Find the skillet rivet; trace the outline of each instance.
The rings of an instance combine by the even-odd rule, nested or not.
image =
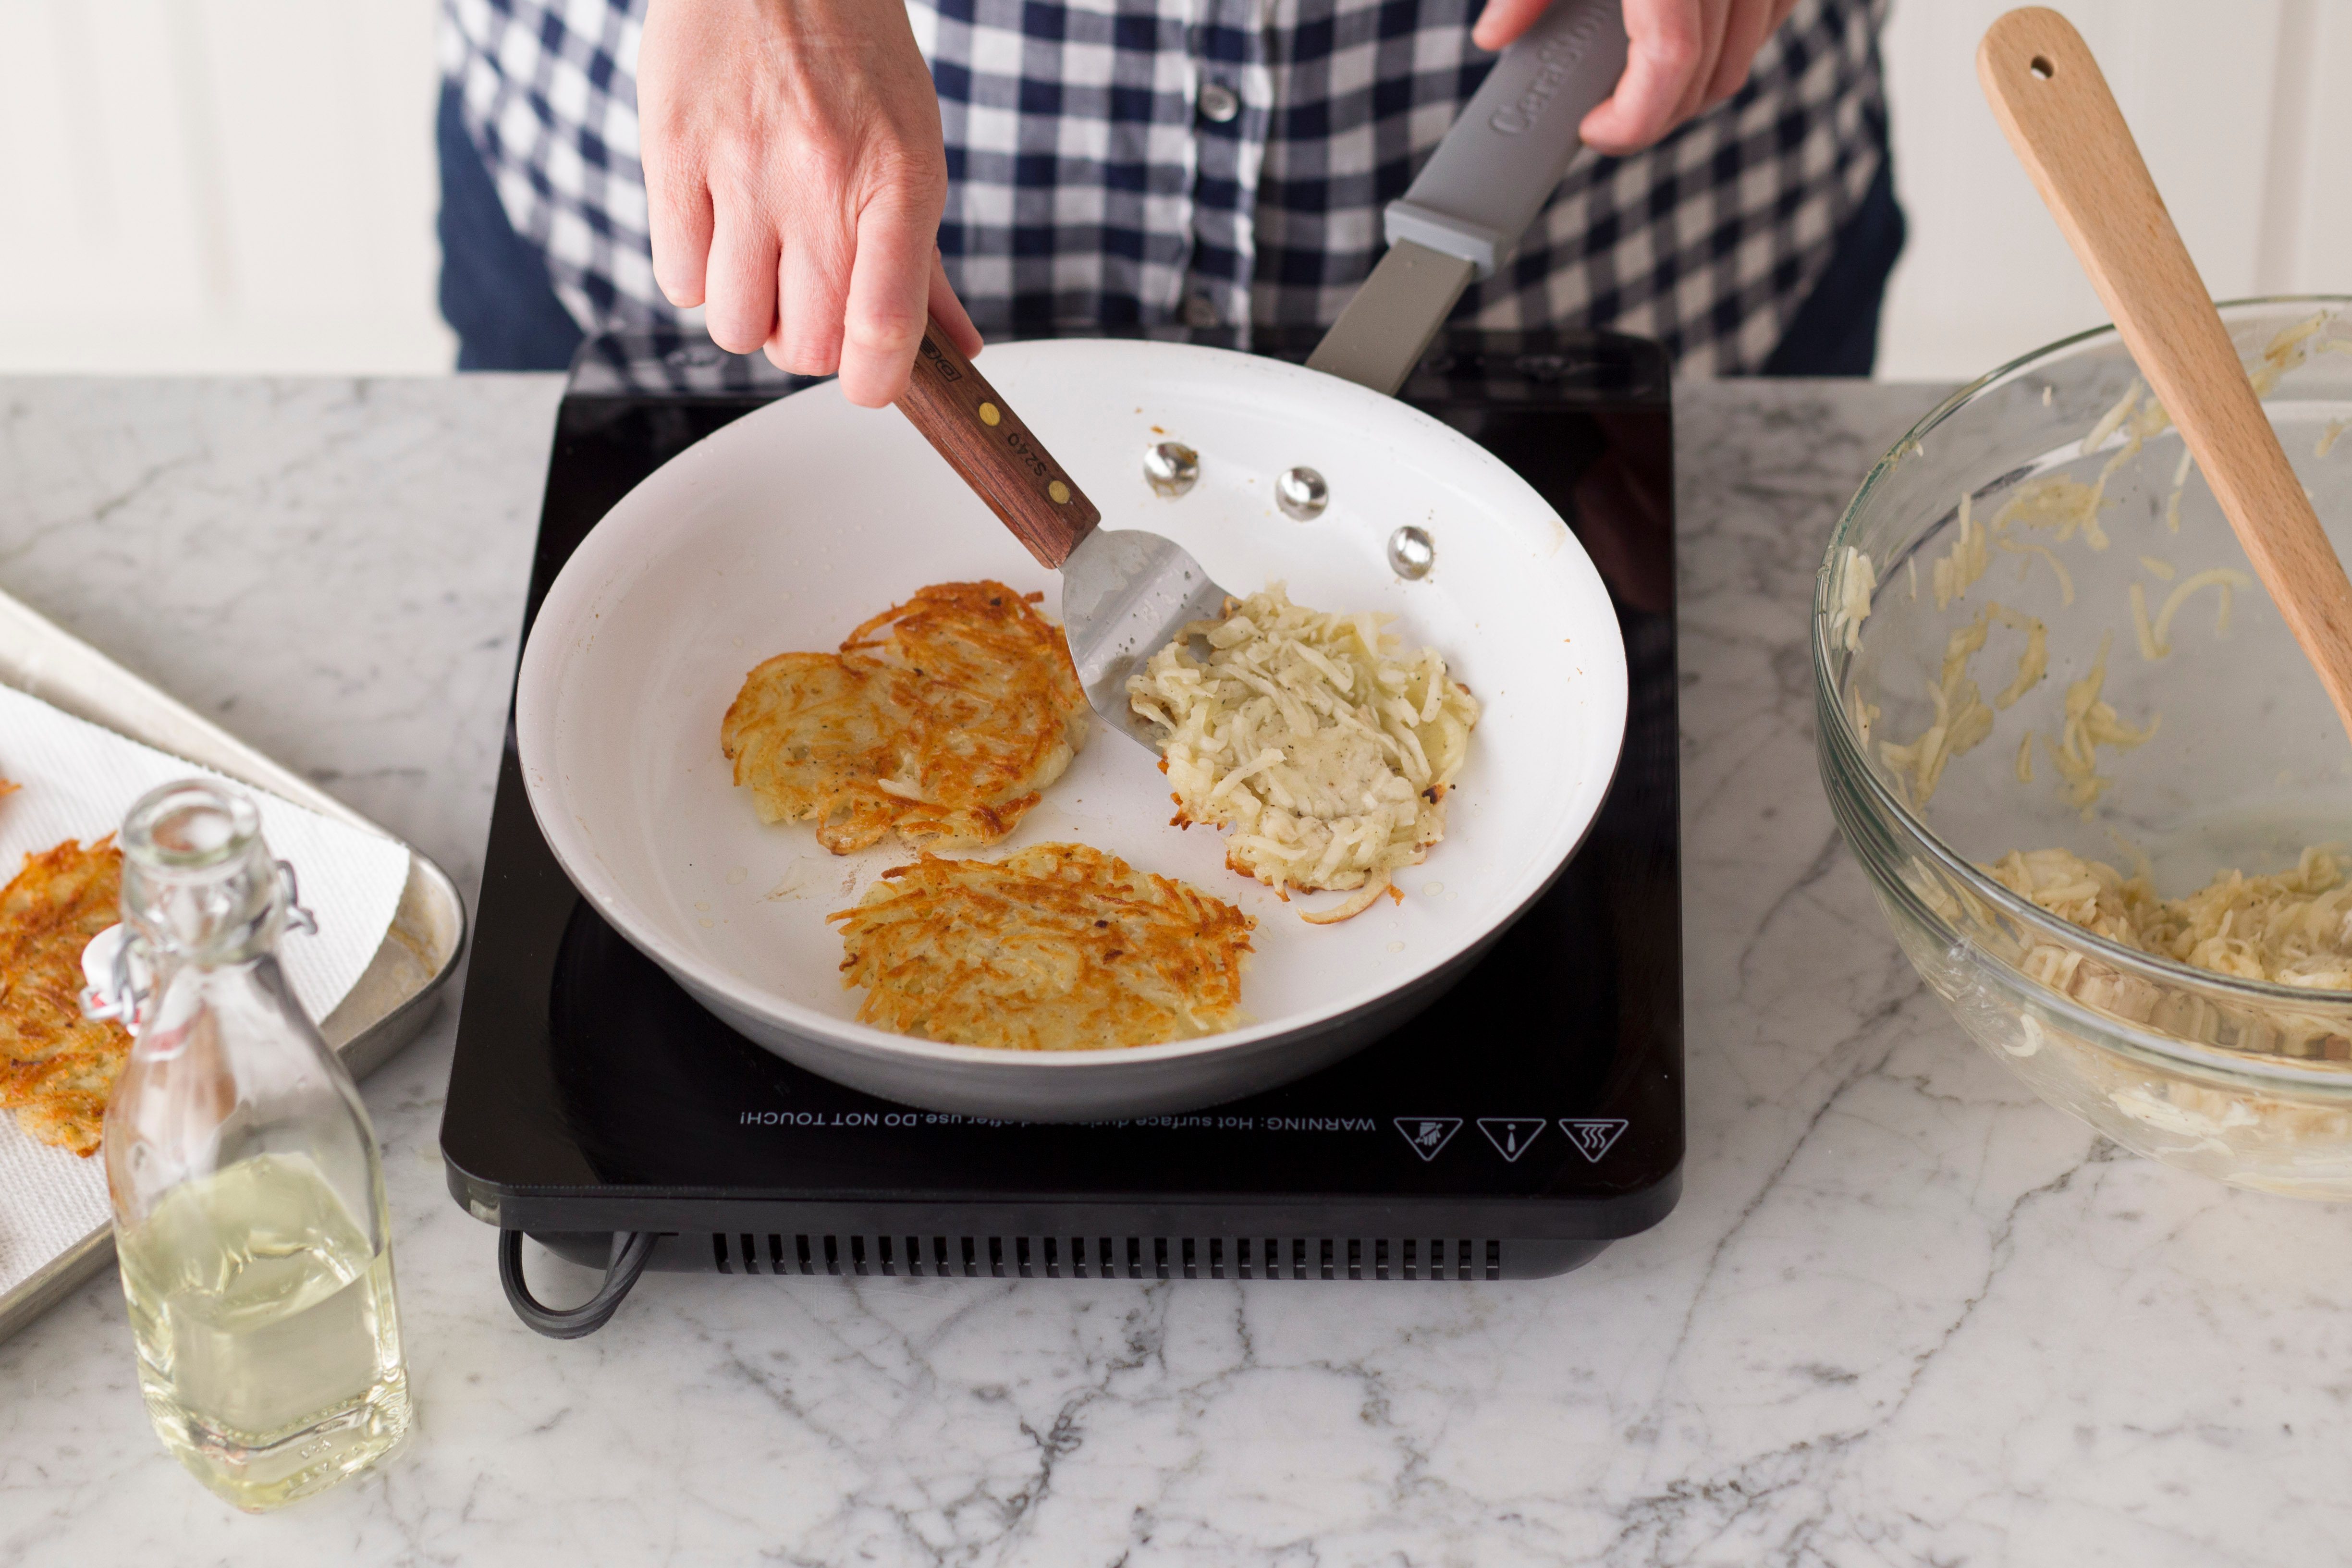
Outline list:
[[[1391,535],[1387,544],[1387,558],[1393,571],[1400,576],[1409,580],[1418,580],[1425,576],[1433,565],[1434,556],[1433,540],[1426,531],[1416,525],[1406,525],[1397,529]]]
[[[1199,476],[1199,455],[1194,449],[1178,441],[1170,440],[1147,445],[1143,458],[1144,475],[1151,489],[1161,497],[1172,498],[1185,493],[1197,482]]]
[[[1307,467],[1294,467],[1278,476],[1276,486],[1277,504],[1285,514],[1297,521],[1307,521],[1320,514],[1328,507],[1328,492],[1325,479],[1318,471]]]
[[[1002,416],[996,405],[990,402],[982,402],[978,406],[978,414],[984,424],[993,426],[1000,423]]]

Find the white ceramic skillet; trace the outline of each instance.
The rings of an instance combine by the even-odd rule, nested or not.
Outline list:
[[[1052,446],[1112,527],[1165,533],[1237,592],[1282,580],[1301,604],[1390,611],[1408,643],[1435,645],[1486,709],[1448,810],[1448,837],[1399,879],[1407,895],[1333,927],[1309,926],[1297,913],[1340,895],[1299,895],[1292,904],[1225,868],[1216,831],[1170,826],[1170,796],[1147,752],[1103,728],[996,855],[1038,841],[1079,840],[1237,903],[1258,921],[1244,988],[1248,1026],[1187,1043],[1063,1053],[1005,1052],[907,1038],[856,1023],[830,911],[849,907],[878,872],[912,857],[893,839],[858,856],[830,856],[805,825],[762,826],[719,747],[719,722],[750,668],[780,650],[831,650],[856,625],[929,583],[992,577],[1058,603],[1058,586],[898,413],[852,407],[831,383],[781,400],[719,431],[650,475],[591,532],[559,575],[538,614],[521,665],[515,717],[527,790],[543,833],[570,876],[614,927],[744,1035],[809,1070],[897,1101],[971,1114],[1051,1121],[1150,1114],[1200,1107],[1272,1087],[1325,1066],[1429,1005],[1558,875],[1597,812],[1615,766],[1628,700],[1624,654],[1603,583],[1559,516],[1508,468],[1449,427],[1378,392],[1279,362],[1206,348],[1136,342],[1052,341],[993,346],[981,368]],[[1153,494],[1139,464],[1146,445],[1172,437],[1200,451],[1200,482],[1172,500]],[[1301,464],[1326,476],[1330,503],[1313,521],[1292,521],[1275,506],[1274,477]],[[1435,568],[1410,583],[1387,565],[1386,541],[1406,522],[1434,537]]]

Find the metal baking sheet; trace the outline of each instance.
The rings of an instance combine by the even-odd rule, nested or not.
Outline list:
[[[382,827],[4,594],[0,594],[0,681],[96,724],[367,831],[384,834]],[[371,1073],[422,1029],[464,946],[467,919],[462,899],[446,871],[411,847],[408,879],[394,921],[373,962],[320,1028],[358,1078]],[[100,1226],[0,1298],[0,1340],[5,1340],[107,1265],[113,1257],[111,1228]]]

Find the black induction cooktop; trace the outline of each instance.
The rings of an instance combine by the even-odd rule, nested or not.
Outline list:
[[[1677,1200],[1684,1141],[1681,912],[1670,411],[1666,362],[1654,343],[1611,334],[1444,335],[1400,395],[1477,440],[1517,469],[1569,521],[1611,588],[1632,674],[1628,730],[1615,782],[1585,843],[1549,890],[1437,1005],[1349,1060],[1278,1090],[1185,1114],[1083,1126],[1003,1122],[927,1111],[876,1100],[786,1065],[709,1015],[580,900],[544,843],[526,801],[509,726],[442,1137],[450,1188],[462,1206],[504,1230],[510,1269],[525,1231],[567,1256],[602,1266],[629,1235],[636,1262],[722,1273],[1174,1279],[1490,1279],[1559,1274],[1661,1219]],[[605,337],[583,346],[558,416],[526,620],[585,532],[639,479],[695,440],[803,384],[708,345],[656,337]],[[1312,342],[1259,336],[1254,348],[1301,359]]]

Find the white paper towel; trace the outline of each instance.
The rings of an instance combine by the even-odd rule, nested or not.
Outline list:
[[[118,829],[130,806],[149,789],[175,779],[222,776],[86,722],[12,689],[0,686],[0,775],[21,787],[0,799],[0,885],[17,872],[26,855],[47,849],[70,837],[87,843]],[[410,865],[407,849],[389,838],[337,822],[236,781],[223,780],[256,801],[269,851],[295,867],[302,902],[319,918],[318,934],[288,933],[280,947],[282,964],[293,992],[314,1018],[324,1018],[350,990],[375,955],[397,910]],[[110,1218],[101,1155],[85,1158],[37,1142],[20,1130],[12,1112],[0,1111],[0,1293],[5,1293]]]

